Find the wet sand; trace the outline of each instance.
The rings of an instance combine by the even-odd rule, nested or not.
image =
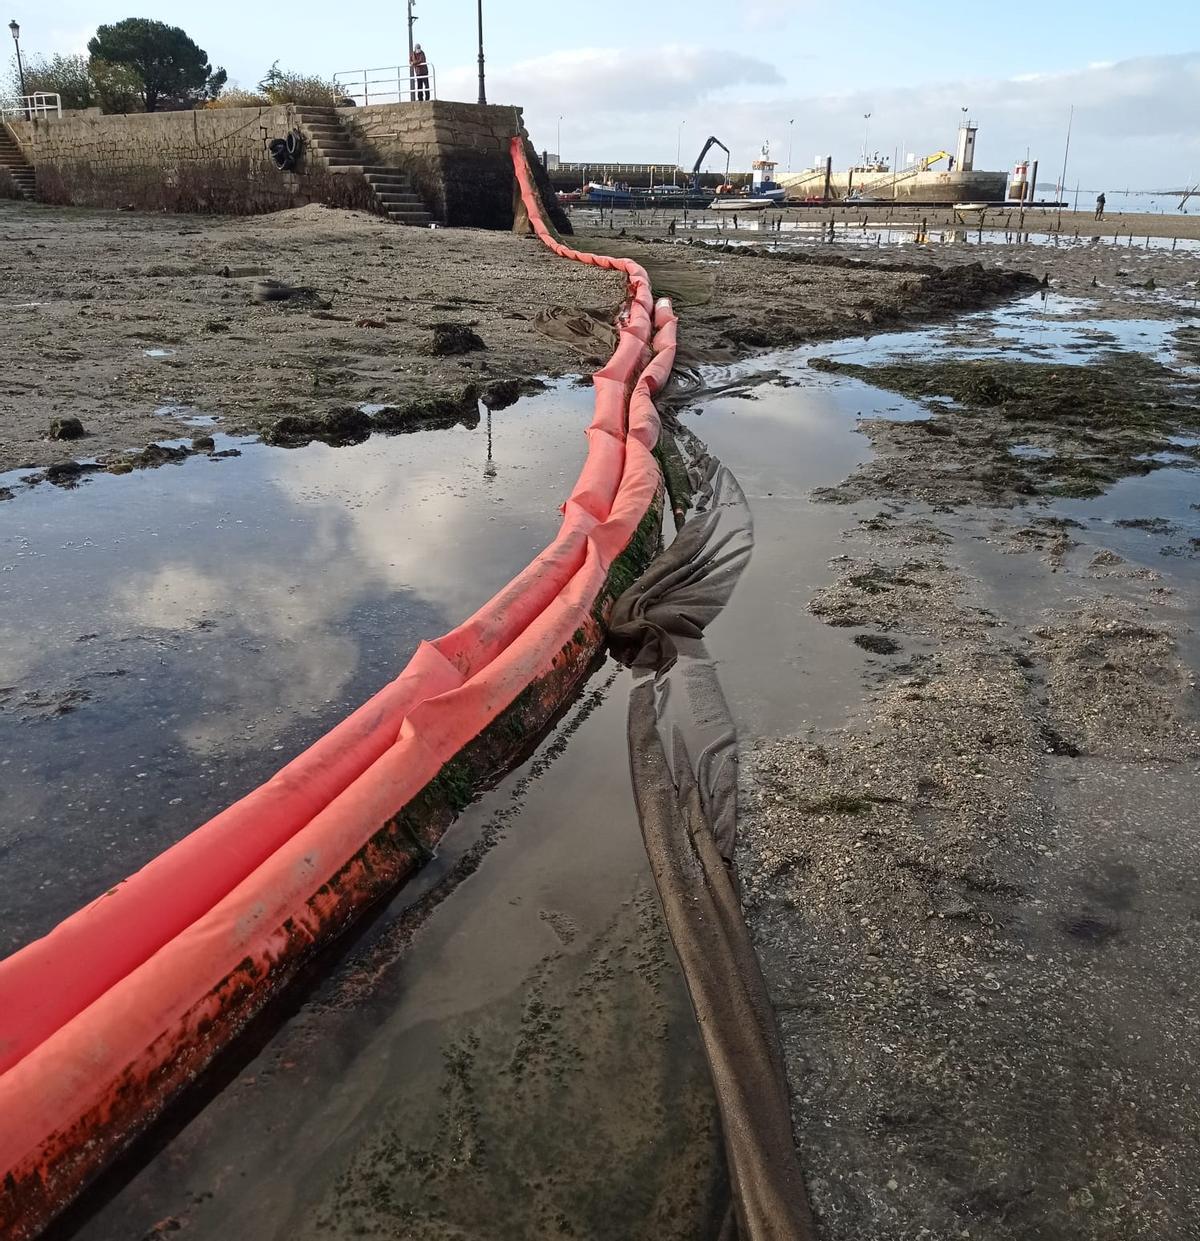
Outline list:
[[[165,216],[0,203],[0,307],[6,344],[5,381],[0,396],[0,470],[86,459],[118,460],[152,442],[194,435],[191,415],[209,416],[227,433],[260,432],[286,416],[319,417],[367,403],[380,407],[461,393],[465,385],[579,372],[597,355],[594,341],[574,345],[538,329],[537,314],[554,307],[595,308],[611,319],[624,294],[620,277],[561,262],[534,241],[491,231],[401,229],[368,215],[313,206],[249,219]],[[435,326],[446,323],[468,326],[485,347],[465,354],[431,355]],[[266,278],[306,291],[292,300],[255,303],[254,286]],[[87,436],[67,442],[45,438],[53,419],[78,417]]]
[[[1048,292],[932,331],[861,339],[714,368],[693,427],[743,478],[769,562],[755,593],[775,611],[747,632],[735,601],[711,638],[741,724],[744,766],[741,864],[749,919],[784,1035],[798,1144],[824,1241],[879,1237],[1109,1239],[1191,1235],[1200,1204],[1193,1178],[1200,1107],[1193,1083],[1200,1015],[1188,982],[1194,956],[1195,858],[1200,521],[1194,508],[1200,404],[1195,367],[1195,257],[1101,253],[986,250],[1007,265],[1037,253],[1050,277]],[[772,672],[793,693],[763,694]]]
[[[230,434],[260,433],[289,444],[313,436],[345,443],[373,429],[358,410],[391,410],[397,423],[423,413],[413,402],[473,403],[476,392],[493,404],[492,385],[596,369],[612,348],[596,323],[610,323],[624,293],[620,276],[561,262],[532,239],[488,231],[398,229],[367,215],[313,206],[252,219],[163,216],[0,203],[0,307],[7,345],[5,390],[0,395],[0,472],[85,461],[118,471],[163,463],[163,453],[141,453],[154,442],[191,440],[197,417]],[[869,324],[900,325],[982,303],[1013,288],[1007,278],[967,269],[949,274],[847,269],[837,262],[799,271],[768,260],[717,273],[708,256],[638,246],[605,231],[601,248],[647,260],[659,291],[677,297],[685,311],[685,347],[697,356],[733,358],[752,348],[840,336]],[[434,356],[435,328],[446,323],[471,330],[483,348]],[[255,302],[255,288],[262,280],[282,281],[301,292],[289,301]],[[50,439],[52,422],[78,418],[83,438]]]

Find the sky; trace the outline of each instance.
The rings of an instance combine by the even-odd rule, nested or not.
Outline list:
[[[657,0],[650,4],[483,0],[489,102],[522,105],[533,143],[568,160],[654,162],[691,166],[706,136],[717,135],[733,151],[733,169],[745,169],[766,140],[782,169],[809,167],[819,154],[843,168],[866,150],[887,156],[951,149],[964,106],[979,128],[976,167],[1005,170],[1028,154],[1041,161],[1040,184],[1060,179],[1070,110],[1075,107],[1065,185],[1093,190],[1168,189],[1200,181],[1200,0],[1055,0],[1021,0],[977,6],[934,0],[915,6],[875,0]],[[293,0],[286,8],[213,0],[198,5],[169,0],[7,0],[26,53],[81,51],[98,24],[141,15],[181,25],[234,80],[249,87],[278,59],[283,67],[321,75],[406,61],[405,3]],[[476,5],[469,0],[416,0],[417,34],[435,71],[440,98],[476,99]]]

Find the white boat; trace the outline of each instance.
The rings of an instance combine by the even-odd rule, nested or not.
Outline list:
[[[750,212],[759,211],[779,204],[768,198],[745,198],[730,196],[716,197],[708,208],[714,211],[731,212],[746,211]]]
[[[953,204],[953,210],[959,212],[983,212],[989,208],[992,204],[985,202],[962,202]]]

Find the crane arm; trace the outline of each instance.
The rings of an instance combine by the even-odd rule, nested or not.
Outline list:
[[[730,153],[728,148],[714,136],[710,136],[706,141],[695,163],[693,170],[693,178],[698,176],[703,162],[707,154],[714,145],[720,147],[729,157]]]

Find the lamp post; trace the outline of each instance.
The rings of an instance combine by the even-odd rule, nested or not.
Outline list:
[[[675,172],[673,178],[673,184],[678,186],[678,177],[680,169],[682,130],[686,124],[686,120],[681,120],[678,127],[677,134],[677,155]]]
[[[487,105],[485,83],[485,65],[483,27],[483,0],[477,0],[478,42],[478,105]]]
[[[9,22],[9,29],[14,41],[16,52],[20,90],[23,101],[26,101],[26,107],[28,111],[27,95],[19,43],[20,26],[15,19]]]
[[[414,13],[415,0],[407,0],[407,24],[410,78],[410,102],[416,98],[416,83],[414,59],[414,24],[417,19]]]
[[[789,141],[788,150],[787,169],[790,173],[792,169],[793,140],[794,136],[794,118],[789,120]]]
[[[557,119],[557,139],[556,156],[560,165],[562,164],[561,135],[561,122],[564,117],[560,114]]]
[[[872,113],[868,112],[863,114],[865,123],[864,130],[863,157],[863,161],[864,167],[868,162],[869,121]]]

